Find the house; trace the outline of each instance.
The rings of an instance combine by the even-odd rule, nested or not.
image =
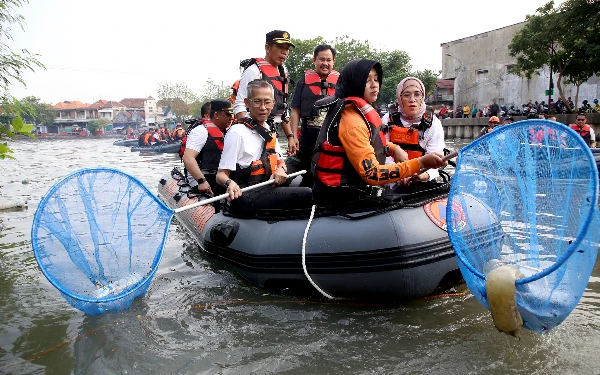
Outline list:
[[[453,108],[454,94],[454,79],[437,79],[435,84],[435,88],[433,93],[428,97],[427,103],[437,108],[444,104],[449,108]]]
[[[87,124],[90,120],[98,118],[98,108],[88,104],[77,101],[64,101],[52,106],[57,112],[57,116],[54,125],[48,126],[48,132],[53,133],[71,133],[74,127],[77,128],[85,128]]]

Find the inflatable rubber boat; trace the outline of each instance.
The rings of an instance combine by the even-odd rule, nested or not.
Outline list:
[[[145,152],[168,153],[178,153],[180,148],[181,141],[177,141],[177,142],[165,144],[150,146],[137,146],[131,147],[131,152]]]
[[[217,206],[205,205],[177,213],[176,218],[204,252],[227,263],[239,274],[251,282],[272,290],[313,288],[314,284],[331,296],[351,299],[397,301],[419,298],[434,293],[438,287],[461,279],[454,252],[446,231],[446,199],[450,184],[446,181],[435,188],[412,196],[402,196],[370,208],[365,206],[341,212],[313,211],[309,208],[304,212],[264,212],[251,217],[237,217],[227,213],[225,200]],[[160,180],[158,187],[159,198],[173,209],[192,204],[206,196],[195,196],[179,170],[175,168]],[[488,209],[474,198],[455,220],[465,222],[465,215],[472,215],[471,222],[477,222],[476,216],[489,217]],[[494,228],[480,228],[481,231],[495,230],[501,235],[501,227],[494,224]]]
[[[113,145],[118,146],[123,146],[128,147],[137,146],[139,141],[138,140],[137,138],[133,139],[125,139],[117,140],[113,142]]]

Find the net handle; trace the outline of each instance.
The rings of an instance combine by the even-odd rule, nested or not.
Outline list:
[[[229,197],[229,193],[225,193],[220,195],[204,200],[185,206],[175,209],[174,212],[177,213],[200,206],[212,203]],[[273,184],[273,180],[268,180],[263,182],[243,188],[240,192],[245,192],[253,190],[260,187]],[[288,175],[287,178],[292,178],[306,173],[306,170],[300,170],[302,171],[295,172]]]

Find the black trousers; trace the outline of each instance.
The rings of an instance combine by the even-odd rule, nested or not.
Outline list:
[[[240,197],[229,202],[229,212],[233,214],[240,214],[246,216],[258,210],[273,210],[277,209],[286,210],[303,209],[310,208],[312,204],[312,189],[304,187],[292,187],[274,186],[271,185],[246,192]]]
[[[302,175],[302,180],[299,186],[304,187],[312,188],[314,180],[311,171],[311,162],[313,149],[306,147],[301,147],[294,156],[287,157],[286,160],[287,173],[290,174],[302,170],[308,171]]]

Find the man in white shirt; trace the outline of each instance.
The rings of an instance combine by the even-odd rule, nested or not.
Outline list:
[[[274,87],[274,98],[275,102],[271,112],[270,117],[276,125],[280,123],[286,136],[292,134],[288,118],[287,101],[289,81],[283,64],[289,56],[290,48],[296,46],[291,42],[289,33],[281,30],[274,30],[266,34],[265,53],[265,59],[256,58],[243,61],[242,65],[245,69],[241,77],[234,106],[234,112],[236,119],[245,118],[247,107],[245,103],[247,96],[247,87],[248,83],[257,79],[263,79],[269,81]]]
[[[267,80],[256,80],[248,84],[248,96],[245,100],[245,104],[249,111],[249,117],[240,119],[230,127],[225,137],[224,146],[216,179],[217,183],[225,188],[232,203],[231,207],[238,206],[237,211],[242,212],[254,209],[277,209],[310,207],[313,192],[308,188],[276,187],[265,187],[244,193],[244,199],[239,199],[242,195],[242,188],[253,184],[272,179],[275,185],[280,185],[287,180],[287,170],[281,153],[281,149],[275,133],[267,123],[271,110],[275,104],[273,88]]]
[[[185,168],[188,182],[193,189],[200,193],[213,194],[212,188],[215,186],[215,178],[224,144],[224,133],[231,123],[233,116],[232,107],[230,101],[223,99],[218,99],[210,101],[209,123],[203,124],[200,120],[188,128],[184,154],[182,158]]]

